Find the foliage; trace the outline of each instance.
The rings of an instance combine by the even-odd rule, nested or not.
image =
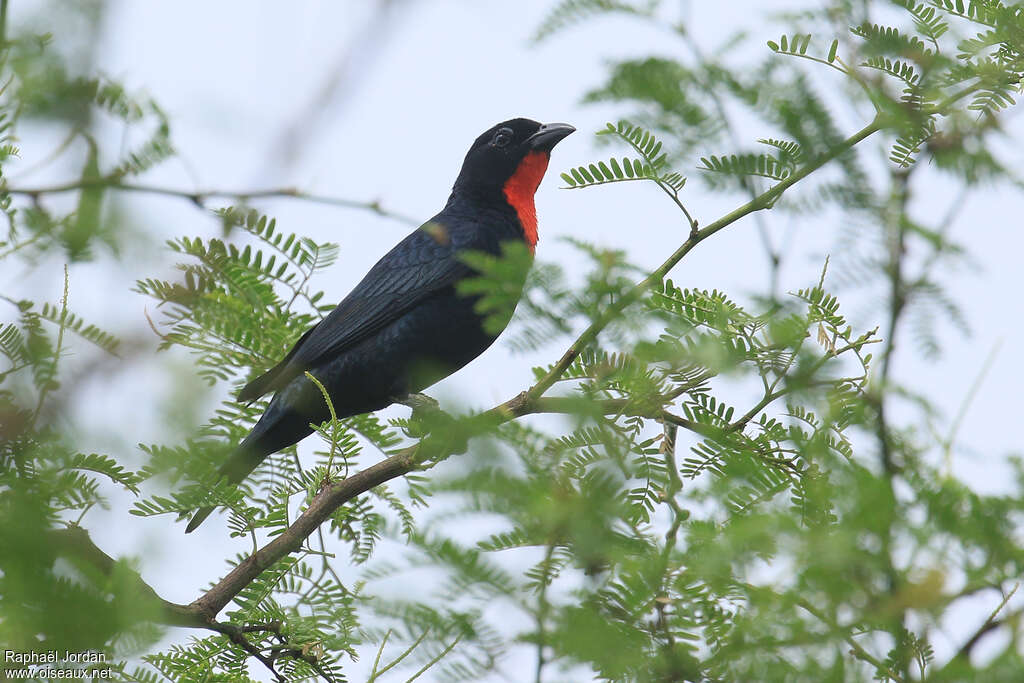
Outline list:
[[[917,396],[921,416],[896,421],[892,405],[916,392],[893,377],[895,340],[911,330],[921,351],[938,354],[943,323],[965,328],[967,319],[936,273],[968,253],[949,238],[950,221],[936,226],[914,217],[911,178],[934,171],[948,174],[967,192],[981,181],[1013,181],[992,141],[1024,75],[1024,11],[996,0],[828,4],[827,8],[783,16],[783,34],[753,36],[758,61],[739,66],[703,56],[687,29],[660,4],[563,0],[536,32],[539,40],[609,13],[671,29],[690,59],[654,55],[620,60],[584,100],[633,110],[597,133],[618,151],[560,174],[570,190],[634,181],[657,185],[678,210],[683,240],[657,270],[632,265],[626,254],[582,241],[571,242],[590,269],[579,283],[518,247],[497,256],[466,254],[478,276],[460,286],[497,330],[512,314],[512,347],[547,354],[556,343],[567,347],[519,396],[490,410],[451,415],[431,408],[389,423],[372,414],[319,424],[312,460],[286,448],[237,487],[217,481],[213,470],[266,406],[224,400],[199,431],[170,444],[140,444],[145,464],[136,470],[128,454],[79,452],[59,415],[76,390],[67,351],[72,342],[107,356],[125,353],[125,344],[73,311],[75,263],[120,256],[124,238],[108,205],[126,181],[173,155],[170,120],[156,103],[109,79],[78,74],[47,36],[17,35],[4,42],[0,137],[0,206],[9,224],[0,251],[5,266],[55,254],[68,261],[59,302],[3,296],[13,313],[0,332],[0,635],[12,648],[102,650],[123,680],[242,680],[262,666],[281,680],[349,680],[352,661],[372,662],[368,680],[477,680],[535,657],[534,677],[642,681],[1011,680],[1021,669],[1020,607],[1011,600],[1024,571],[1017,529],[1024,520],[1024,463],[1013,460],[1013,493],[983,496],[949,473],[943,457],[954,445],[934,435],[935,408]],[[158,311],[148,322],[164,350],[184,350],[208,386],[235,390],[270,365],[333,306],[318,288],[340,247],[306,238],[242,203],[216,210],[222,234],[177,237],[166,244],[178,272],[140,279],[135,287]],[[228,532],[251,543],[252,552],[227,559],[227,577],[258,563],[260,570],[211,614],[197,612],[222,582],[188,605],[169,604],[143,583],[129,561],[108,558],[82,530],[115,488],[131,497],[135,516],[180,515],[212,503],[228,510]],[[838,232],[836,256],[793,292],[778,291],[778,270],[788,254],[765,237],[772,282],[751,298],[705,288],[669,273],[694,247],[746,216],[773,207],[798,215],[836,210],[875,239]],[[72,210],[58,211],[43,192],[9,186],[7,169],[18,160],[17,127],[41,119],[59,123],[84,157]],[[398,462],[393,474],[348,496],[296,539],[296,518],[371,468]],[[978,594],[991,603],[971,639],[943,652],[933,634]],[[690,166],[709,189],[741,200],[736,210],[701,226],[690,213]],[[882,290],[867,326],[841,307],[836,281]],[[110,116],[142,141],[111,154],[89,123]],[[971,656],[976,642],[1007,626],[1014,634],[982,665]],[[847,99],[870,117],[859,132],[845,134],[836,110]],[[160,626],[190,626],[195,636],[159,650]],[[866,159],[873,144],[890,164],[880,176]],[[736,125],[738,110],[758,124],[757,138]],[[485,520],[491,531],[473,536],[466,521]],[[271,557],[276,538],[291,544]]]

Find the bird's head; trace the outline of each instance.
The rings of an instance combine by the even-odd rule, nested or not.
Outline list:
[[[525,118],[516,118],[497,124],[479,136],[468,151],[454,189],[478,195],[493,195],[505,191],[510,183],[519,186],[532,196],[544,175],[552,148],[576,129],[572,125],[561,123],[544,124]]]

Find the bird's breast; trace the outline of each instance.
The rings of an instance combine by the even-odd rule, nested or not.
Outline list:
[[[506,200],[515,212],[522,228],[526,243],[532,252],[535,248],[538,238],[537,218],[534,199],[536,191],[548,167],[549,157],[545,152],[531,152],[524,157],[514,172],[504,184],[503,193]]]

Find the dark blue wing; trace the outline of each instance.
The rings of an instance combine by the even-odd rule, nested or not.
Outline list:
[[[346,351],[397,319],[421,302],[470,274],[470,270],[457,256],[446,229],[434,220],[409,235],[378,261],[345,299],[323,320],[304,334],[288,354],[277,366],[248,384],[239,395],[239,401],[252,400],[268,392],[282,388],[298,375]]]

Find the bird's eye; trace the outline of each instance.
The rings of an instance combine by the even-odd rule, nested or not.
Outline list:
[[[500,128],[493,138],[492,145],[499,148],[502,148],[506,146],[512,141],[513,133],[511,129],[507,128]]]

